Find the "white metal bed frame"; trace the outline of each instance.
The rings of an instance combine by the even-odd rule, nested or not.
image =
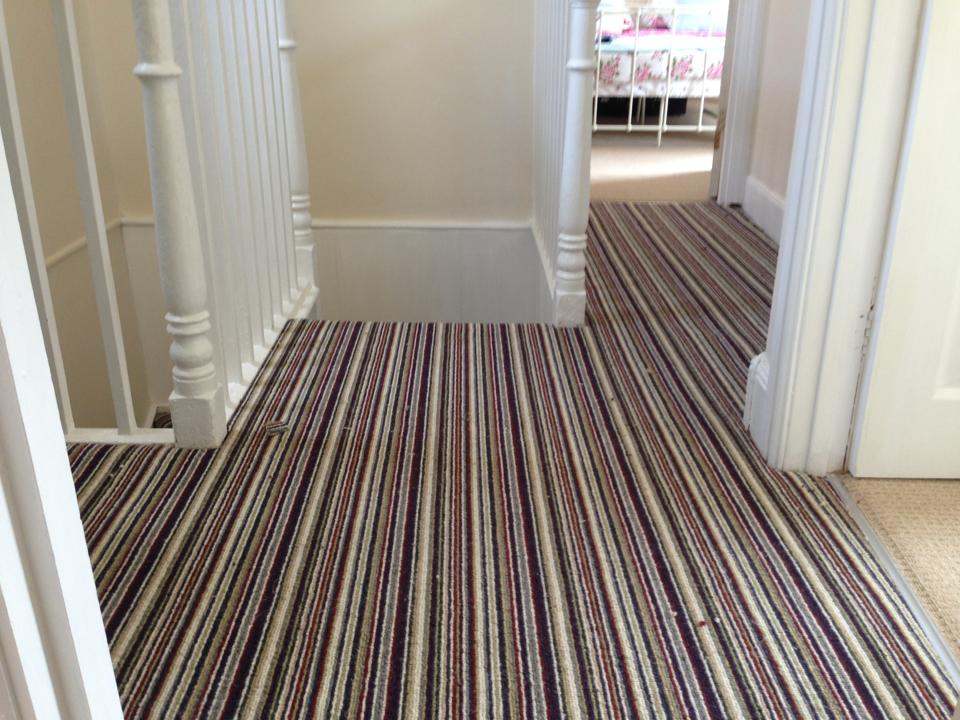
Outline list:
[[[663,135],[668,132],[715,132],[718,125],[703,123],[706,110],[708,64],[705,59],[700,80],[700,103],[697,124],[671,124],[667,121],[673,72],[675,39],[677,34],[677,20],[685,15],[706,15],[710,18],[707,37],[713,37],[715,30],[725,32],[725,28],[714,28],[715,16],[721,11],[725,17],[728,9],[727,3],[677,6],[668,2],[652,3],[634,0],[615,6],[601,3],[597,11],[595,44],[597,48],[593,105],[593,132],[657,132],[658,147],[662,145]],[[634,34],[634,47],[631,56],[630,93],[626,124],[599,124],[599,108],[601,98],[613,98],[624,99],[619,95],[603,95],[600,84],[603,56],[603,19],[609,16],[631,17],[639,29],[644,16],[663,15],[669,18],[669,31],[662,36],[668,41],[667,53],[666,96],[651,96],[637,93],[636,75],[638,54],[643,51],[639,46],[639,34]],[[647,97],[657,97],[661,100],[658,123],[654,124],[644,124]],[[638,125],[633,122],[638,99],[640,103],[639,108],[641,121]],[[708,47],[698,48],[706,54]]]

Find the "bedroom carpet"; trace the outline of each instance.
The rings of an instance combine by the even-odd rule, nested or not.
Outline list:
[[[668,134],[664,137],[663,146],[658,148],[655,133],[638,133],[634,134],[599,132],[594,134],[591,159],[591,196],[594,200],[643,202],[654,201],[676,201],[680,202],[705,201],[710,198],[710,180],[714,149],[714,137],[712,133],[697,134],[681,133]]]
[[[904,575],[910,582],[956,657],[960,658],[960,566],[960,482],[953,480],[906,480],[845,478],[844,484],[887,548]]]
[[[287,325],[219,451],[75,445],[69,451],[127,717],[270,717],[949,718],[957,697],[920,629],[829,485],[808,476],[770,472],[740,425],[746,369],[766,333],[776,248],[740,215],[711,204],[597,204],[592,213],[588,270],[589,316],[586,328],[301,322]]]

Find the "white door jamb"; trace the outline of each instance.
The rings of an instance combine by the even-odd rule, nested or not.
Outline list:
[[[731,7],[728,24],[723,76],[723,91],[725,100],[719,125],[721,145],[715,156],[713,176],[718,178],[717,202],[724,205],[743,204],[746,183],[750,168],[758,90],[764,19],[764,0],[737,0]]]
[[[813,0],[811,12],[780,253],[766,350],[751,363],[744,418],[763,456],[776,468],[823,474],[844,469],[863,356],[890,214],[918,39],[921,0],[906,0],[902,3]]]

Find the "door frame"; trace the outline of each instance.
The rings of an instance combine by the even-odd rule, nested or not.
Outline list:
[[[746,184],[750,168],[764,34],[765,0],[730,0],[727,27],[719,127],[720,142],[715,152],[710,190],[715,190],[717,201],[722,205],[740,204],[744,202]]]
[[[122,718],[121,705],[86,542],[25,252],[9,168],[0,137],[0,263],[4,267],[0,291],[0,558],[0,654],[16,718]]]
[[[904,294],[900,264],[923,255],[922,249],[913,242],[928,233],[939,236],[936,220],[938,213],[951,215],[956,211],[945,202],[929,201],[931,191],[925,186],[944,183],[949,195],[955,196],[954,187],[943,177],[943,165],[939,168],[923,167],[924,143],[942,140],[942,132],[930,131],[930,118],[948,117],[948,111],[930,107],[931,83],[939,97],[943,96],[935,73],[949,66],[956,48],[943,42],[943,12],[955,0],[926,0],[916,63],[913,92],[909,102],[908,117],[883,261],[879,277],[872,332],[865,349],[864,368],[851,437],[848,467],[851,474],[858,477],[942,479],[958,479],[960,470],[954,463],[938,463],[936,468],[925,462],[916,463],[916,454],[931,450],[933,457],[944,438],[923,433],[925,448],[911,443],[891,444],[888,439],[877,444],[876,438],[888,434],[876,429],[891,413],[876,411],[876,403],[892,407],[905,418],[915,411],[902,398],[882,400],[884,391],[901,392],[922,387],[933,395],[934,386],[947,379],[925,375],[931,368],[923,366],[924,360],[940,364],[942,359],[894,334],[884,321],[904,312],[923,319],[931,313],[929,307],[915,302],[914,293]],[[901,382],[902,372],[892,376],[884,362],[889,360],[891,339],[899,353],[902,346],[910,347],[919,373],[908,381]],[[947,327],[943,329],[948,343],[952,324],[954,277],[930,276],[925,271],[924,278],[932,289],[944,289],[951,298],[939,309],[947,320]],[[921,184],[922,208],[917,207],[917,164],[921,164]],[[917,227],[917,218],[935,221],[928,227]],[[925,68],[934,68],[932,78],[924,78]],[[947,423],[948,434],[952,436],[953,424]],[[934,152],[942,152],[939,141]]]
[[[882,0],[812,0],[802,82],[767,346],[750,365],[744,420],[763,455],[775,468],[823,475],[845,469],[859,385],[889,221],[914,74],[924,0],[889,3]]]

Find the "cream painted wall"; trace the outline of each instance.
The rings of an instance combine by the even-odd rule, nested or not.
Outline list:
[[[532,214],[533,0],[418,0],[414,2],[371,0],[359,4],[292,0],[294,24],[298,37],[298,60],[316,217],[328,219],[499,221],[528,221]]]
[[[50,2],[34,0],[5,0],[4,5],[10,38],[12,56],[42,242],[47,258],[58,258],[48,270],[76,423],[82,427],[115,427],[88,255],[85,247],[76,245],[85,232],[73,161]],[[104,210],[108,224],[121,216],[118,188],[125,187],[113,173],[113,156],[111,131],[103,105],[103,98],[113,96],[112,78],[107,94],[99,76],[94,49],[103,45],[102,39],[87,32],[101,21],[99,0],[85,0],[76,4],[86,90]],[[149,403],[137,319],[133,310],[127,265],[119,227],[109,233],[124,335],[128,340],[128,363],[136,410],[141,417],[148,413]],[[95,9],[98,15],[91,17],[88,12]]]
[[[809,11],[809,0],[767,0],[767,5],[753,146],[750,175],[769,191],[782,198],[786,193],[794,135],[795,122],[799,97]]]
[[[314,216],[323,221],[528,224],[532,215],[533,0],[419,0],[415,3],[374,0],[359,4],[291,0],[311,175]],[[137,56],[130,0],[75,0],[85,77],[106,219],[149,218],[152,212],[140,84],[132,73]],[[73,168],[50,6],[48,0],[6,0],[5,4],[45,253],[51,257],[84,235],[84,227]],[[112,425],[112,410],[86,251],[81,249],[50,268],[55,311],[63,332],[65,360],[78,426]],[[144,251],[117,240],[111,236],[125,335],[146,337],[151,354],[166,343],[155,301],[140,302],[126,269],[144,266]],[[128,343],[137,410],[141,418],[155,398],[149,393],[163,369],[152,360],[144,369],[145,344]]]
[[[326,220],[491,222],[528,222],[532,213],[533,0],[419,0],[415,3],[373,0],[360,4],[291,0],[312,186],[314,217]],[[130,70],[137,61],[130,0],[83,0],[91,38],[91,57],[99,81],[103,120],[116,181],[118,202],[123,217],[149,217],[151,208],[140,89]]]
[[[97,103],[107,139],[103,146],[111,159],[118,208],[121,217],[144,217],[152,215],[152,206],[141,89],[139,81],[132,73],[137,61],[137,52],[131,0],[76,0],[83,13],[80,18],[88,43],[84,53],[84,61],[89,71],[97,80]]]
[[[12,56],[28,155],[37,201],[40,226],[45,250],[50,255],[83,235],[83,219],[73,166],[50,2],[34,0],[5,0],[4,5],[9,31]],[[118,215],[119,210],[111,156],[105,141],[105,129],[99,109],[99,84],[95,75],[85,66],[85,79],[91,107],[91,127],[96,147],[105,213],[110,220]],[[82,51],[85,58],[92,55],[85,30],[83,7],[79,6]]]
[[[116,427],[103,345],[101,340],[89,256],[84,247],[50,265],[48,273],[76,426],[85,428]],[[127,269],[128,263],[122,228],[114,223],[108,232],[108,242],[111,253],[129,374],[137,418],[143,422],[155,401],[150,396],[139,322],[135,305],[135,296]]]

